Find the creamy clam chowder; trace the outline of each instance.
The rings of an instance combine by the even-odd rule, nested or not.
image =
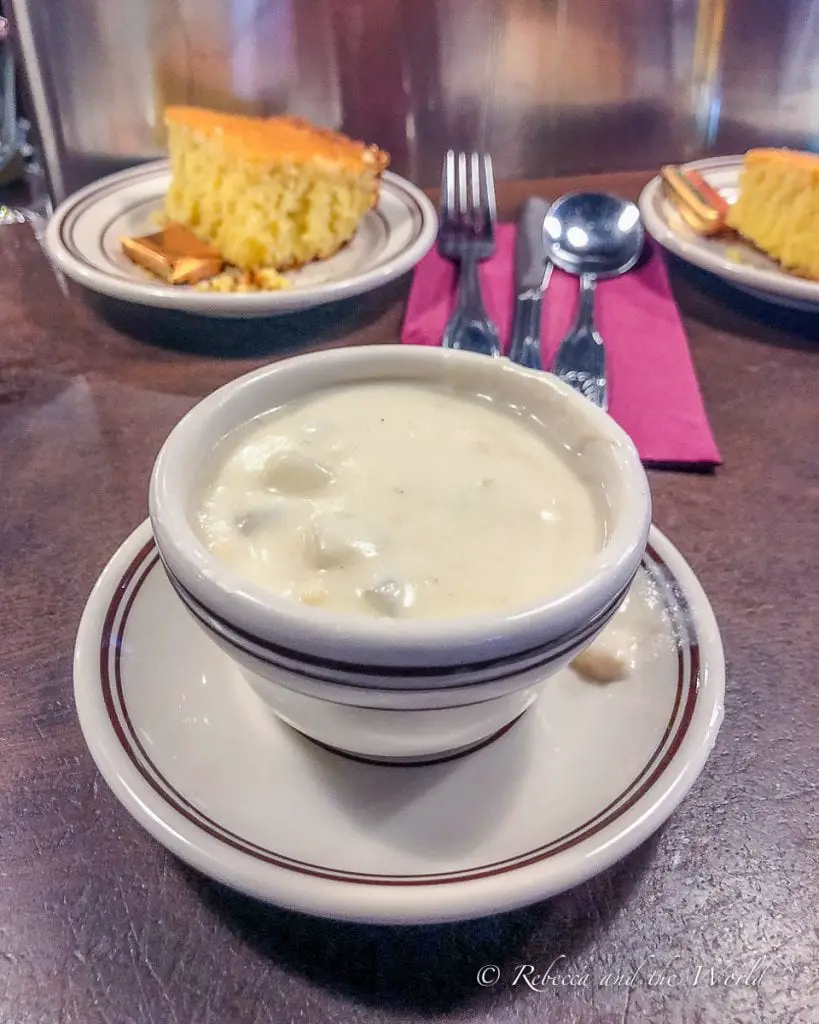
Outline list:
[[[192,514],[201,537],[212,553],[250,581],[283,596],[335,612],[394,617],[439,618],[500,611],[538,599],[570,582],[604,543],[604,520],[591,492],[571,465],[571,455],[552,448],[523,418],[498,403],[423,385],[379,381],[331,388],[263,415],[227,438],[211,457]]]

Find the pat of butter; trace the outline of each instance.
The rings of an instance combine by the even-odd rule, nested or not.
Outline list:
[[[133,238],[122,238],[123,251],[135,263],[170,284],[194,284],[221,272],[224,261],[216,249],[198,239],[186,228],[178,224],[170,224],[158,232],[150,235]]]

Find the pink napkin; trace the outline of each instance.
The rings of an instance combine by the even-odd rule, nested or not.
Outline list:
[[[605,340],[610,388],[610,413],[632,438],[644,462],[711,465],[722,462],[707,419],[681,319],[670,289],[665,265],[656,244],[647,239],[647,250],[639,267],[622,278],[598,283],[595,311],[597,325]],[[455,302],[456,268],[433,250],[421,261],[415,273],[402,332],[403,343],[438,345]],[[514,302],[514,225],[504,224],[498,226],[496,255],[479,267],[482,291],[488,314],[498,326],[505,352],[510,340]],[[555,269],[543,301],[541,344],[543,366],[550,366],[559,343],[573,321],[578,292],[577,279]]]

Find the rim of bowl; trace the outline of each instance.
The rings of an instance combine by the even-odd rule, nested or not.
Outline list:
[[[646,546],[651,519],[651,499],[647,477],[633,442],[613,419],[552,374],[529,370],[505,359],[496,360],[498,371],[542,378],[579,410],[597,434],[607,441],[623,478],[623,505],[603,546],[572,583],[537,600],[494,613],[437,619],[388,619],[337,613],[303,605],[250,583],[208,551],[191,524],[188,511],[189,493],[180,494],[175,469],[195,452],[199,428],[216,410],[241,401],[242,395],[261,379],[287,376],[320,362],[325,369],[332,365],[413,360],[486,362],[486,356],[434,347],[386,344],[348,347],[304,353],[262,367],[232,380],[197,403],[172,429],[154,463],[149,486],[149,510],[155,541],[170,570],[206,608],[255,637],[287,644],[296,655],[300,652],[356,663],[380,665],[424,664],[419,649],[439,664],[455,664],[467,652],[472,663],[522,649],[536,637],[541,644],[580,625],[608,595],[622,589],[632,575]],[[260,413],[236,420],[233,431]],[[414,379],[395,370],[394,380]],[[315,391],[334,385],[325,383]]]

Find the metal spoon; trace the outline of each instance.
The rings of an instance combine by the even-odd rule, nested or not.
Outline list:
[[[600,278],[613,278],[630,270],[636,263],[643,247],[644,233],[637,205],[613,195],[598,193],[573,193],[561,197],[551,207],[544,222],[544,241],[549,258],[559,269],[579,277],[580,293],[575,321],[558,349],[552,369],[554,373],[604,410],[608,408],[608,386],[603,338],[594,325],[593,312],[596,281]]]

